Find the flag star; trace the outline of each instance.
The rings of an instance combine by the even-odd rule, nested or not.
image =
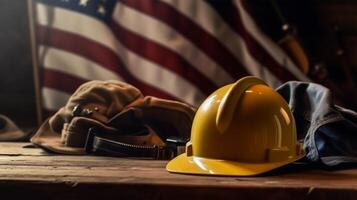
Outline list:
[[[99,5],[98,10],[97,10],[100,14],[105,15],[106,11],[103,5]]]
[[[89,0],[80,0],[79,5],[83,6],[87,6],[87,4]]]

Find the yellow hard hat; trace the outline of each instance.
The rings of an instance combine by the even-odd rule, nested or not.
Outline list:
[[[195,116],[191,132],[191,139],[186,145],[186,152],[176,157],[167,164],[166,169],[170,172],[192,174],[223,175],[232,176],[248,176],[257,175],[296,161],[304,156],[304,152],[301,145],[297,141],[295,122],[290,110],[286,102],[276,91],[269,87],[261,80],[255,77],[250,76],[241,79],[233,84],[227,85],[217,90],[207,98],[199,108]]]

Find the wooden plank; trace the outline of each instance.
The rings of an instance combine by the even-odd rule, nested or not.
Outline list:
[[[166,161],[90,156],[70,156],[46,154],[41,149],[23,148],[28,143],[0,143],[0,192],[6,197],[26,197],[26,199],[78,199],[82,198],[91,199],[116,198],[143,199],[209,199],[213,198],[226,199],[235,199],[239,197],[251,199],[284,199],[288,198],[295,199],[306,199],[321,198],[330,199],[337,198],[352,199],[357,196],[357,169],[351,169],[332,171],[326,171],[314,169],[304,170],[300,164],[271,174],[257,177],[217,177],[186,175],[168,173],[165,169]]]
[[[39,148],[37,148],[33,145],[31,143],[19,142],[0,142],[0,156],[5,155],[15,156],[20,155],[36,156],[43,155],[43,156],[48,155],[46,152]]]
[[[84,163],[76,165],[74,163],[70,166],[70,158],[64,162],[39,161],[35,166],[32,162],[27,162],[27,157],[24,159],[20,158],[19,161],[22,159],[22,165],[12,163],[13,158],[9,157],[9,163],[4,163],[4,158],[0,164],[0,180],[25,180],[48,181],[54,180],[84,182],[136,183],[149,184],[165,184],[185,186],[199,186],[203,183],[207,186],[219,187],[223,184],[227,187],[254,186],[255,187],[283,187],[307,188],[305,187],[352,189],[357,187],[357,170],[325,171],[314,170],[306,171],[299,171],[271,176],[251,177],[215,177],[186,175],[174,174],[168,173],[165,169],[166,161],[140,161],[118,158],[116,162],[109,160],[105,162],[99,162],[94,160],[85,162],[83,159],[77,162],[84,161]]]
[[[101,166],[35,166],[26,166],[0,165],[0,180],[27,180],[47,182],[54,181],[84,183],[116,183],[158,185],[195,186],[201,186],[222,187],[220,186],[229,187],[276,187],[305,188],[311,187],[316,188],[351,189],[357,189],[357,174],[356,170],[346,170],[335,172],[323,172],[319,171],[299,172],[272,176],[250,177],[218,177],[200,176],[173,174],[167,172],[164,167],[166,165],[161,163],[159,166],[151,167],[134,166],[130,167],[119,166],[115,167]]]
[[[237,184],[237,180],[258,186],[258,185],[265,186],[268,184],[272,186],[278,186],[283,182],[287,181],[288,185],[299,187],[304,187],[308,185],[312,187],[329,187],[352,188],[357,188],[357,171],[353,169],[334,171],[323,171],[315,170],[303,171],[295,166],[295,172],[291,173],[281,174],[278,176],[273,176],[244,178],[195,176],[172,174],[168,173],[165,169],[167,161],[150,160],[122,158],[91,156],[68,156],[48,154],[44,153],[41,149],[21,148],[29,144],[25,143],[7,143],[0,145],[0,179],[19,178],[30,179],[34,177],[41,177],[41,179],[63,178],[67,180],[80,178],[80,181],[90,181],[98,179],[106,179],[107,182],[115,182],[121,178],[125,178],[129,174],[132,179],[148,180],[159,183],[163,181],[167,183],[172,180],[176,184],[180,184],[184,185],[189,184],[201,184],[201,180],[214,180],[214,186],[221,184],[221,181],[229,185],[233,186]],[[14,155],[3,155],[4,152],[8,154],[12,148]],[[5,150],[6,146],[9,149]]]

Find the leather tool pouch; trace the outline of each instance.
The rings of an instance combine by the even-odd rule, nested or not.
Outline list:
[[[85,146],[86,152],[114,156],[145,157],[155,159],[170,159],[181,153],[183,153],[184,147],[189,138],[190,124],[191,119],[185,119],[185,116],[181,113],[176,113],[171,110],[153,106],[155,107],[133,107],[119,113],[109,120],[108,125],[116,129],[120,132],[124,132],[127,134],[119,134],[115,136],[106,132],[105,129],[94,127],[89,130]],[[160,142],[151,140],[157,135],[161,140]],[[189,126],[183,126],[183,124],[188,122]]]
[[[193,119],[195,113],[195,109],[188,105],[178,101],[167,100],[149,96],[145,96],[136,88],[129,84],[122,82],[110,80],[111,81],[91,81],[80,86],[70,98],[65,106],[58,110],[53,116],[46,120],[36,133],[31,139],[34,144],[54,153],[84,155],[82,154],[104,152],[108,155],[122,155],[140,157],[163,158],[169,158],[172,156],[167,156],[167,147],[183,143],[190,137],[190,132]],[[177,154],[177,151],[173,151],[171,154]],[[142,151],[144,149],[150,149],[146,152]],[[166,154],[163,156],[158,154]]]

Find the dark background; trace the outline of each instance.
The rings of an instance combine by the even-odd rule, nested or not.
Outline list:
[[[343,84],[343,76],[338,74],[342,65],[346,65],[350,70],[352,77],[357,76],[357,2],[356,0],[279,0],[278,3],[281,7],[284,15],[291,23],[297,27],[298,35],[310,58],[316,62],[322,61],[329,66],[330,76],[337,84]],[[0,3],[0,61],[1,65],[0,70],[0,113],[8,116],[22,127],[32,127],[36,126],[36,115],[32,65],[30,47],[30,41],[27,8],[27,1],[2,0]],[[266,0],[251,0],[250,3],[255,9],[254,15],[259,18],[259,23],[264,30],[272,36],[276,41],[285,35],[280,30],[281,25],[271,8],[271,4]],[[337,60],[335,55],[336,49],[336,42],[345,49],[345,54]],[[343,106],[351,108],[356,106],[357,102],[351,101]],[[338,26],[340,31],[336,34],[333,29]],[[273,19],[276,18],[275,22],[271,22],[267,23],[267,19]],[[351,94],[345,93],[348,97]]]
[[[2,0],[0,3],[0,81],[1,85],[0,90],[0,113],[8,116],[21,126],[30,126],[36,124],[35,98],[34,95],[33,76],[31,56],[27,8],[27,0]]]

